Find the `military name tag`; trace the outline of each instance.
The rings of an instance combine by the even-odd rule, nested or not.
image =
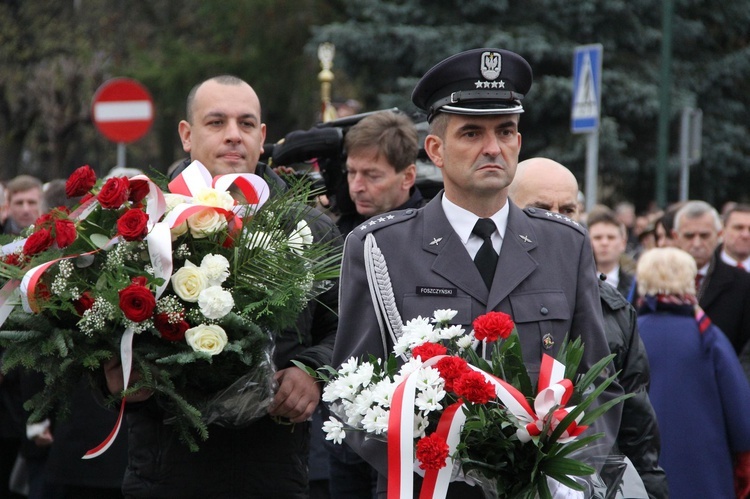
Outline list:
[[[416,293],[419,295],[445,296],[457,296],[457,288],[444,288],[436,287],[416,286]]]

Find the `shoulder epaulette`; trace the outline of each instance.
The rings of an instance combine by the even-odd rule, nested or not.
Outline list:
[[[583,233],[585,230],[584,226],[580,223],[569,217],[561,214],[543,209],[532,207],[523,208],[524,213],[533,218],[551,220],[578,230]]]
[[[413,208],[404,210],[390,212],[375,216],[356,226],[352,229],[351,233],[363,238],[369,233],[393,225],[403,222],[412,218],[417,214],[418,210]]]

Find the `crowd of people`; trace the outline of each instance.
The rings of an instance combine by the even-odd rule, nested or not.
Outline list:
[[[619,498],[750,497],[750,365],[750,206],[731,202],[719,211],[701,200],[679,203],[638,216],[630,202],[584,211],[577,180],[567,167],[545,157],[520,161],[522,103],[532,84],[532,69],[519,54],[492,48],[465,51],[438,63],[419,80],[411,100],[428,115],[429,132],[422,146],[432,163],[443,172],[443,191],[427,200],[417,186],[418,133],[412,120],[399,112],[385,111],[366,116],[345,133],[345,188],[334,212],[314,213],[313,236],[343,242],[339,284],[308,305],[292,330],[275,332],[278,390],[267,417],[243,429],[212,428],[209,440],[195,453],[182,446],[150,392],[128,397],[126,427],[109,451],[95,460],[77,460],[112,424],[117,414],[102,407],[86,385],[79,388],[70,420],[28,423],[22,403],[44,381],[33,373],[12,371],[0,377],[0,498],[65,499],[122,497],[351,499],[385,497],[387,471],[385,446],[376,440],[339,445],[324,441],[320,428],[326,416],[319,383],[292,361],[311,367],[338,366],[351,357],[386,356],[395,341],[387,325],[393,312],[375,300],[370,271],[375,252],[388,263],[388,280],[401,318],[429,317],[436,309],[456,309],[455,323],[469,328],[473,319],[488,311],[501,310],[515,316],[526,366],[538,374],[542,353],[555,353],[568,334],[586,344],[581,371],[613,352],[617,380],[600,397],[601,404],[625,392],[633,396],[603,415],[592,426],[605,434],[595,453],[624,455],[628,465]],[[212,175],[253,172],[283,190],[284,178],[260,160],[266,133],[259,97],[247,82],[224,74],[198,83],[187,96],[186,117],[177,127],[187,159],[170,174],[176,175],[194,159],[203,163]],[[4,234],[20,235],[46,210],[66,203],[63,179],[44,184],[23,174],[5,184],[1,215]],[[122,392],[122,365],[113,357],[101,375],[110,394]],[[448,488],[447,497],[483,497],[481,489],[456,481]],[[294,425],[278,425],[280,417]]]

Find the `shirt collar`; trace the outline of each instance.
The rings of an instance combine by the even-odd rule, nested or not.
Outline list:
[[[473,213],[459,206],[452,202],[443,194],[442,199],[442,207],[447,218],[450,224],[465,246],[479,217]],[[501,209],[490,217],[495,224],[501,240],[503,239],[506,231],[509,212],[509,201],[507,201]]]
[[[723,248],[720,254],[721,260],[731,266],[736,267],[739,262],[735,259],[726,253],[726,252]],[[743,266],[746,270],[750,268],[750,258],[749,258],[742,262],[741,262]]]

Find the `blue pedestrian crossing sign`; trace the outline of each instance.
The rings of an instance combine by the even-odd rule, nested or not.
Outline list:
[[[573,87],[573,94],[571,118],[571,128],[573,133],[588,133],[596,131],[599,127],[600,117],[601,89],[602,44],[592,44],[576,47],[574,56]]]

